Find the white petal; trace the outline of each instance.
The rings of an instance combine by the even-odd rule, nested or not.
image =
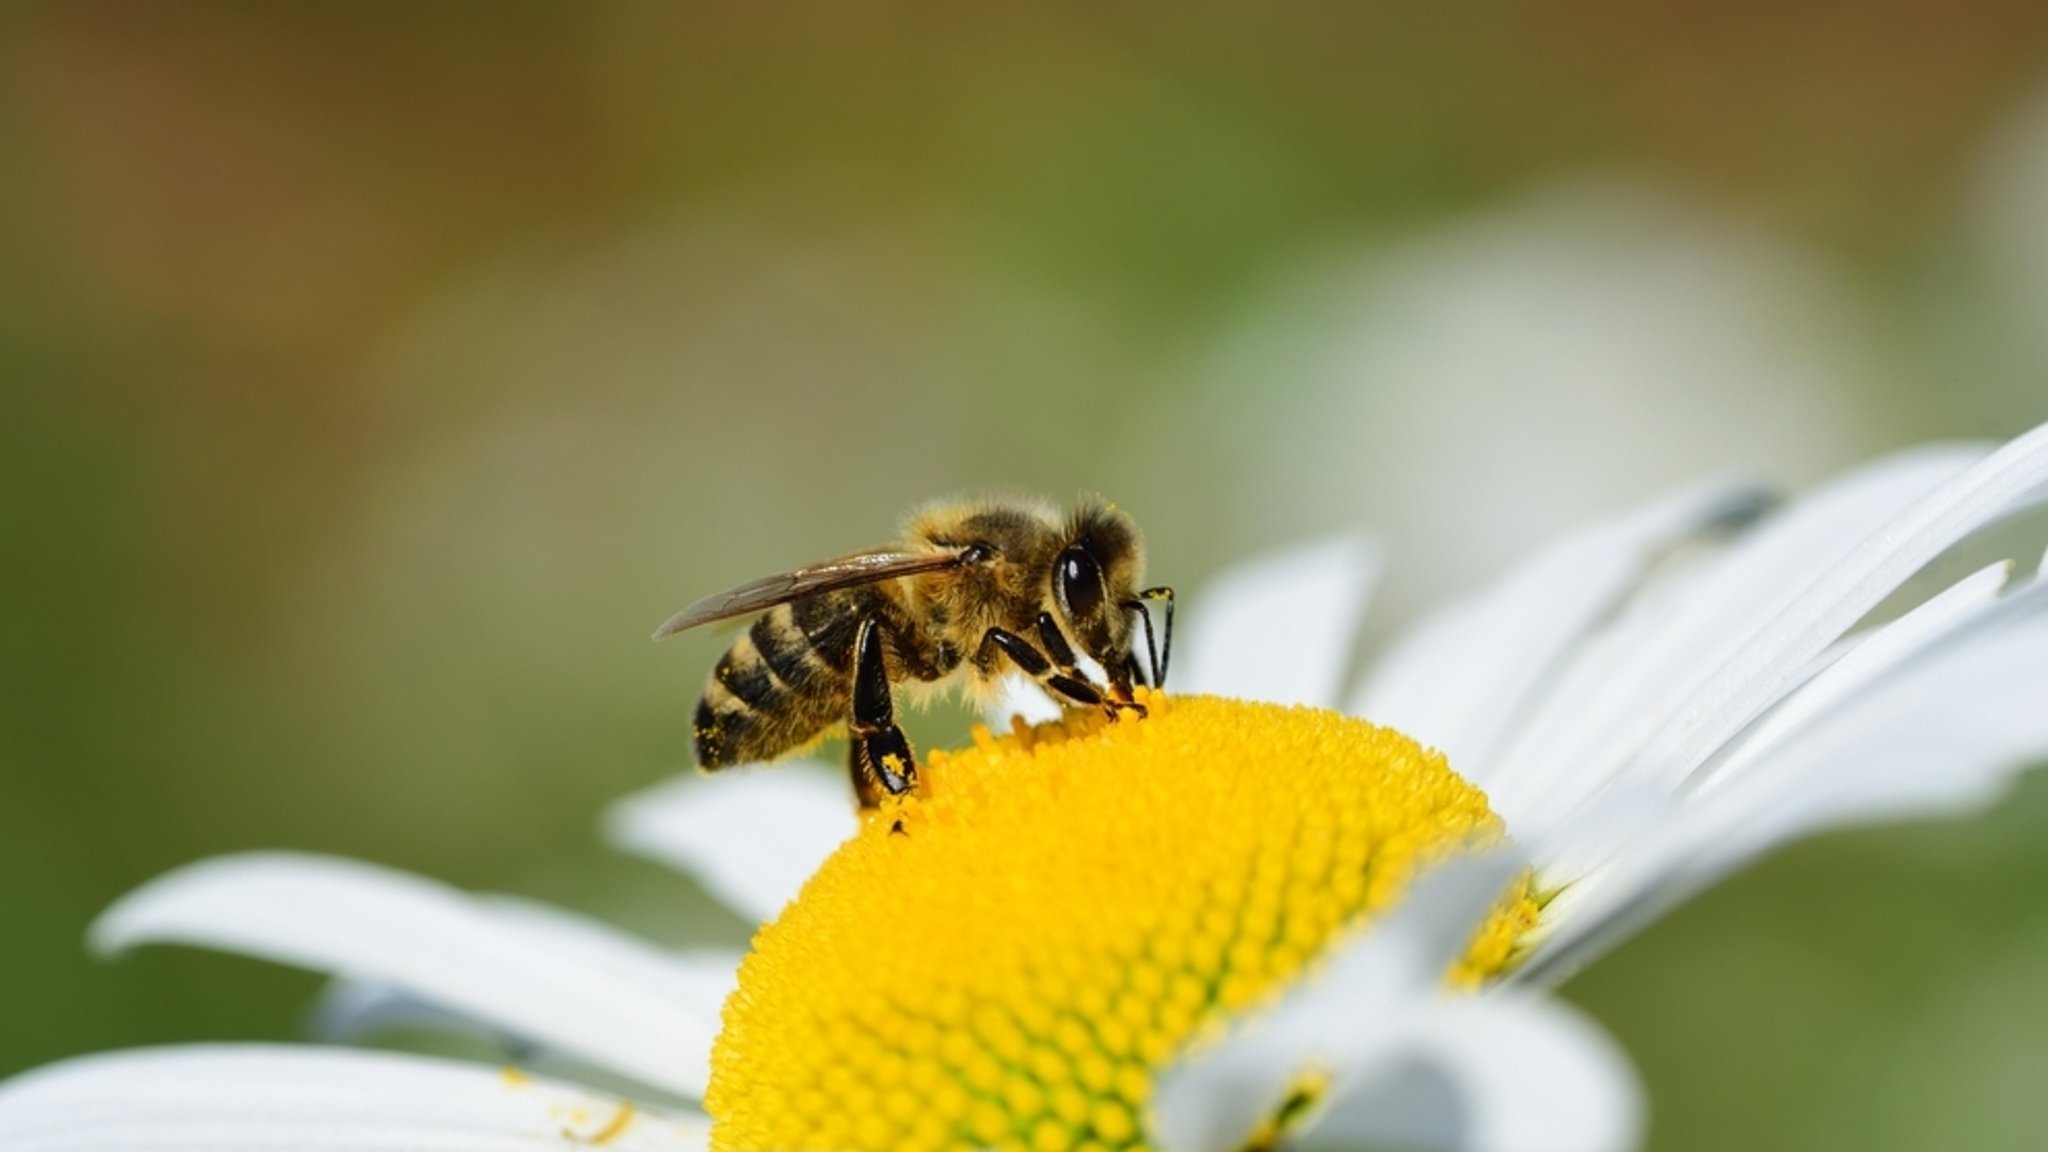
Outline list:
[[[1404,1027],[1365,1065],[1348,1069],[1334,1086],[1330,1103],[1293,1144],[1305,1150],[1387,1148],[1497,1152],[1620,1152],[1640,1144],[1644,1114],[1641,1087],[1632,1067],[1615,1043],[1580,1013],[1561,1003],[1505,990],[1471,998],[1439,997],[1411,1014]]]
[[[416,1028],[444,1033],[469,1035],[498,1046],[508,1054],[517,1054],[524,1042],[494,1026],[446,1008],[402,988],[383,982],[343,977],[329,981],[308,1012],[307,1032],[313,1040],[332,1043],[351,1043],[394,1028]]]
[[[1714,856],[1743,852],[1743,840],[1755,846],[1738,860],[1790,838],[1837,824],[1931,813],[1972,811],[1998,797],[2012,776],[2048,751],[2048,585],[2009,598],[1969,632],[1841,706],[1792,739],[1749,775],[1709,799],[1780,801],[1774,818],[1744,821],[1746,835],[1717,846]]]
[[[37,1069],[0,1085],[0,1146],[12,1152],[558,1152],[604,1135],[604,1146],[634,1152],[690,1152],[708,1147],[703,1117],[649,1111],[601,1094],[522,1075],[413,1055],[265,1045],[210,1045],[108,1053]]]
[[[783,763],[754,769],[734,769],[710,776],[680,776],[618,802],[607,815],[607,835],[615,845],[683,870],[745,918],[762,922],[777,915],[826,858],[858,829],[855,804],[844,770],[797,763]]]
[[[610,1085],[618,1083],[620,1077],[585,1060],[572,1057],[557,1049],[542,1046],[489,1021],[459,1013],[399,987],[379,982],[342,977],[329,980],[306,1015],[306,1035],[313,1041],[331,1044],[356,1044],[384,1038],[394,1031],[458,1039],[468,1043],[461,1051],[471,1059],[516,1064],[532,1072],[583,1084]],[[728,965],[738,958],[727,954],[717,967],[706,965],[704,978],[736,984],[736,971]]]
[[[1614,779],[1666,719],[1675,714],[1716,669],[1743,647],[1806,586],[1902,509],[1966,469],[1983,454],[1976,448],[1936,448],[1904,453],[1856,470],[1796,500],[1683,583],[1635,607],[1574,657],[1504,753],[1489,795],[1522,836],[1540,833]]]
[[[1378,544],[1349,536],[1270,554],[1228,569],[1186,600],[1180,612],[1168,685],[1175,691],[1325,707],[1336,704],[1359,620],[1382,565]]]
[[[1346,1066],[1353,1057],[1385,1039],[1401,1011],[1431,996],[1521,864],[1511,852],[1451,860],[1417,880],[1409,894],[1388,918],[1337,949],[1322,970],[1272,1006],[1240,1019],[1222,1041],[1193,1053],[1161,1077],[1154,1099],[1153,1129],[1170,1152],[1223,1152],[1242,1147],[1257,1124],[1274,1114],[1300,1075],[1309,1070]]]
[[[309,1014],[313,1036],[328,1041],[353,1041],[392,1027],[410,1027],[479,1035],[517,1051],[535,1047],[535,1039],[514,1033],[495,1022],[466,1015],[396,984],[341,976],[326,986]],[[648,953],[645,945],[627,938],[623,955],[613,955],[621,935],[583,918],[543,904],[496,896],[482,899],[502,916],[525,916],[552,937],[564,960],[578,947],[588,947],[593,969],[621,963],[645,963],[651,956],[663,969],[650,975],[657,980],[680,980],[708,1004],[722,1004],[739,982],[739,953],[730,949],[693,949],[671,953]]]
[[[1955,584],[1898,619],[1880,627],[1785,698],[1781,704],[1743,734],[1716,762],[1699,790],[1706,793],[1722,785],[1810,721],[1971,622],[1994,602],[2013,572],[2014,563],[2006,561],[1988,567]]]
[[[1779,845],[1814,832],[1850,823],[1973,810],[1995,799],[2014,775],[2048,753],[2048,585],[2036,584],[1998,604],[1960,635],[1827,712],[1722,788],[1692,798],[1660,820],[1650,821],[1629,849],[1570,888],[1545,910],[1545,936],[1521,975],[1540,984],[1556,981],[1698,890]]]
[[[2043,425],[2007,444],[1898,514],[1818,578],[1730,657],[1645,747],[1638,759],[1646,770],[1683,777],[1777,698],[1796,671],[1924,565],[1965,536],[2020,505],[2040,498],[2048,487],[2048,425]]]
[[[686,968],[630,937],[587,921],[567,932],[568,913],[520,914],[428,880],[358,862],[314,856],[264,853],[220,858],[181,868],[145,885],[110,908],[92,929],[95,947],[112,952],[151,942],[209,946],[399,987],[431,1002],[648,1085],[688,1095],[702,1093],[726,982]]]
[[[1351,704],[1350,711],[1442,749],[1462,774],[1486,788],[1496,747],[1570,647],[1630,591],[1659,552],[1702,531],[1747,520],[1763,509],[1767,494],[1752,485],[1723,481],[1699,485],[1571,535],[1531,557],[1479,594],[1436,611],[1402,633],[1379,660]]]

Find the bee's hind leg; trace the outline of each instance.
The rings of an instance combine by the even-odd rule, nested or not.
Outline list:
[[[862,808],[878,808],[885,796],[903,795],[914,789],[917,779],[917,765],[907,738],[895,722],[891,686],[887,676],[878,621],[873,616],[863,620],[857,634],[849,732],[849,769]]]

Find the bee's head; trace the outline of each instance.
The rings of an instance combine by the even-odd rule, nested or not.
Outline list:
[[[1135,617],[1131,607],[1143,574],[1143,547],[1136,525],[1126,514],[1106,504],[1090,500],[1079,505],[1068,517],[1063,547],[1054,562],[1051,575],[1052,596],[1070,636],[1083,651],[1102,665],[1113,681],[1127,687]]]

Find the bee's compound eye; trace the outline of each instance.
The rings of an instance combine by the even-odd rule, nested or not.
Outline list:
[[[1081,547],[1075,546],[1066,549],[1060,556],[1056,571],[1056,590],[1070,617],[1079,619],[1091,616],[1099,610],[1104,600],[1104,588],[1101,570],[1094,557]]]

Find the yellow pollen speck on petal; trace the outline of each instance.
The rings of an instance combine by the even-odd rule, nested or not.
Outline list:
[[[922,792],[872,813],[775,922],[761,930],[726,1007],[705,1102],[719,1152],[885,1149],[1142,1149],[1155,1076],[1188,1047],[1219,1037],[1230,1015],[1270,1003],[1335,943],[1398,902],[1420,864],[1499,838],[1501,827],[1480,791],[1453,773],[1444,758],[1396,732],[1328,711],[1150,693],[1148,718],[1111,721],[1092,711],[999,737],[977,730],[971,748],[929,755]],[[1525,881],[1513,886],[1449,980],[1469,985],[1501,970],[1538,913]],[[1271,1118],[1268,1133],[1283,1132],[1298,1109]]]
[[[622,1101],[613,1114],[600,1129],[584,1138],[588,1144],[601,1146],[612,1142],[624,1133],[635,1118],[637,1107],[630,1101]]]

